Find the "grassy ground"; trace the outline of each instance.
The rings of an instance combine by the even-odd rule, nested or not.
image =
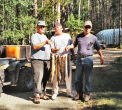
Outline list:
[[[81,108],[83,110],[122,110],[122,58],[120,58],[116,60],[106,67],[101,68],[97,67],[99,68],[94,68],[93,73],[94,73],[93,76],[93,80],[91,96],[93,98],[88,102],[78,102],[78,104]]]

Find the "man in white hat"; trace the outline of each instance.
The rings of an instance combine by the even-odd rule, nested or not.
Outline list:
[[[50,40],[47,39],[46,35],[44,35],[45,28],[46,24],[45,26],[45,21],[38,21],[37,26],[37,33],[33,34],[31,38],[31,62],[34,72],[34,97],[35,95],[34,99],[34,103],[35,103],[39,104],[40,102],[40,98],[46,100],[50,98],[46,96],[46,85],[49,78],[50,72],[50,52],[51,54],[50,43],[51,43]]]
[[[75,48],[78,44],[77,58],[76,63],[76,80],[75,85],[77,93],[76,97],[74,97],[74,100],[78,100],[81,99],[83,101],[89,101],[90,99],[90,95],[92,82],[92,78],[93,62],[93,57],[92,59],[93,52],[93,48],[95,48],[100,56],[101,65],[102,64],[104,63],[104,59],[101,51],[101,48],[98,42],[97,37],[90,33],[92,28],[92,22],[90,21],[85,21],[84,25],[83,29],[84,27],[84,32],[80,34],[77,35],[75,40],[74,42],[74,46]],[[83,76],[85,76],[85,84],[82,83],[84,83],[83,80]],[[85,89],[83,92],[83,85],[85,85]]]

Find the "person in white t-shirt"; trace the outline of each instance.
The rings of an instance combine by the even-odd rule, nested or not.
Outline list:
[[[46,35],[44,35],[45,28],[46,24],[45,26],[45,21],[38,21],[37,26],[37,33],[36,33],[31,36],[31,61],[32,67],[34,71],[34,94],[35,98],[34,99],[34,103],[39,104],[40,102],[40,98],[46,100],[50,98],[46,96],[46,85],[50,75],[50,56],[51,50],[50,45],[51,41],[47,39]]]
[[[70,53],[70,49],[74,48],[73,47],[73,42],[69,34],[65,33],[63,33],[62,29],[62,25],[60,23],[56,22],[55,25],[55,27],[56,35],[52,36],[51,39],[51,50],[52,54],[60,55],[65,56],[68,54],[66,53]],[[65,77],[67,89],[67,96],[74,97],[74,94],[72,92],[72,77],[71,62],[70,64],[70,72],[69,76],[67,72],[66,75],[66,77]],[[59,90],[58,84],[58,80],[56,74],[54,74],[53,83],[52,98],[52,100],[55,100],[58,94],[58,88]]]

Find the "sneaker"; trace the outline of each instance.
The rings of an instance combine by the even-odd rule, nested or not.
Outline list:
[[[72,98],[76,96],[72,93],[67,93],[67,96]]]
[[[83,100],[83,98],[81,94],[77,93],[75,96],[74,98],[73,96],[73,100]]]
[[[90,95],[86,94],[84,96],[84,101],[86,102],[90,100],[91,99]]]
[[[73,97],[73,100],[79,100],[80,99],[80,95],[79,94],[75,94],[77,95]]]
[[[57,94],[53,94],[51,98],[53,100],[55,100],[57,96]]]
[[[40,102],[40,98],[39,94],[36,94],[34,99],[34,103],[39,104]]]
[[[41,94],[40,97],[40,99],[49,100],[50,98],[44,94]]]

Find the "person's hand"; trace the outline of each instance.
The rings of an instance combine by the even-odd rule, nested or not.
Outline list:
[[[46,40],[46,44],[50,44],[49,45],[51,44],[51,40]]]
[[[100,58],[101,66],[104,62],[104,58],[102,57],[101,57]]]
[[[75,55],[72,55],[73,61],[74,64],[76,61]]]
[[[53,48],[50,50],[54,53],[55,53],[61,49],[62,48],[58,48],[57,47]]]
[[[55,47],[55,52],[59,51],[61,48],[59,48]]]
[[[65,49],[65,51],[68,51],[70,49],[69,46],[66,46]]]

